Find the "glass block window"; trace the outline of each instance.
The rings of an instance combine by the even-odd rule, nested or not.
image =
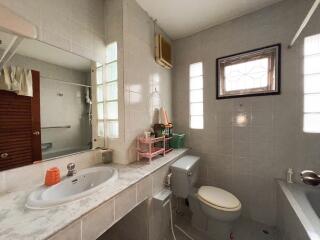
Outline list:
[[[119,138],[119,125],[118,102],[118,66],[117,41],[107,45],[106,52],[106,81],[105,86],[106,96],[105,100],[106,106],[106,128],[107,132],[106,133],[107,137],[112,138]]]
[[[104,92],[103,69],[103,65],[99,64],[97,64],[96,73],[96,91],[97,113],[97,117],[98,121],[97,128],[98,128],[97,133],[98,137],[104,138]]]
[[[311,133],[320,133],[320,71],[320,64],[319,66],[320,58],[320,34],[306,37],[304,41],[304,121],[303,128],[304,132]]]
[[[233,55],[217,59],[217,98],[239,97],[246,95],[255,95],[278,94],[280,91],[279,87],[280,71],[280,45],[278,44],[272,46]]]
[[[204,125],[203,114],[203,69],[202,62],[198,62],[198,63],[191,64],[189,67],[189,100],[190,104],[189,108],[190,116],[190,128],[193,129],[203,129]]]

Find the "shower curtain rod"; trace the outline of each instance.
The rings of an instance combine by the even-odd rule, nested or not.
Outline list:
[[[44,75],[40,75],[40,78],[46,79],[48,80],[60,82],[60,83],[68,85],[72,85],[84,87],[90,88],[93,86],[83,84],[75,83],[62,80],[54,78],[48,77]]]
[[[315,0],[315,1],[308,13],[301,25],[297,32],[296,33],[288,47],[288,48],[292,48],[292,47],[297,39],[300,35],[301,33],[308,23],[310,19],[316,10],[320,3],[320,0]]]
[[[23,38],[18,36],[14,36],[11,41],[10,43],[0,58],[0,70],[4,67],[6,63],[10,61],[10,60],[14,55],[15,54],[20,43],[22,42]]]

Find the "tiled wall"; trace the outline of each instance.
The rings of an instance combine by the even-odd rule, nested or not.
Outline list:
[[[78,171],[92,166],[101,163],[101,155],[99,151],[89,151],[73,155],[61,157],[51,161],[45,161],[41,163],[26,166],[0,172],[0,195],[15,191],[26,190],[30,188],[34,188],[39,185],[42,185],[45,177],[46,170],[52,167],[58,167],[60,170],[61,176],[67,175],[67,164],[71,162],[75,163]]]
[[[102,62],[104,59],[104,2],[103,0],[57,0],[53,1],[49,0],[30,0],[26,1],[22,0],[0,0],[0,4],[4,5],[16,13],[25,18],[37,26],[39,34],[38,38],[42,41],[91,59]]]
[[[0,0],[0,3],[31,22],[37,26],[38,32],[38,39],[44,42],[82,56],[95,61],[104,62],[105,47],[104,10],[104,0],[30,0],[26,1],[22,0]],[[22,188],[27,185],[23,183],[33,184],[43,180],[43,175],[48,167],[62,164],[60,169],[65,171],[67,163],[71,161],[77,162],[79,167],[83,168],[91,166],[97,160],[92,152],[88,152],[70,157],[65,157],[38,165],[33,165],[15,169],[4,172],[0,172],[0,192],[15,190],[17,188]],[[22,181],[12,181],[12,178],[24,179]],[[12,187],[7,184],[8,182],[13,183]]]
[[[55,152],[82,149],[88,149],[89,145],[88,144],[91,140],[91,130],[87,113],[85,99],[85,88],[80,86],[68,85],[55,80],[84,84],[88,84],[90,74],[90,70],[85,72],[52,64],[32,58],[20,55],[15,55],[8,63],[8,65],[13,64],[13,65],[35,70],[40,72],[40,97],[41,101],[40,106],[41,114],[41,126],[43,127],[71,125],[71,129],[42,129],[41,140],[42,143],[52,143],[52,147],[46,151],[43,152],[43,158],[48,158],[48,153],[52,153],[56,156]],[[63,93],[65,96],[58,96],[58,93]],[[68,106],[68,110],[66,112],[66,106]]]
[[[174,42],[173,101],[174,122],[178,130],[187,133],[187,141],[194,154],[201,156],[201,183],[222,187],[234,193],[242,202],[244,215],[260,222],[275,225],[276,205],[276,186],[273,178],[284,178],[287,168],[292,167],[296,172],[296,179],[301,169],[312,169],[320,172],[320,134],[303,134],[303,40],[304,36],[320,33],[320,8],[316,11],[310,22],[292,49],[287,47],[313,2],[301,0],[287,0],[278,4],[188,37]],[[277,43],[282,43],[282,93],[278,96],[266,96],[225,100],[215,100],[216,87],[215,78],[216,74],[215,63],[216,58]],[[188,64],[203,60],[204,68],[204,130],[190,130],[188,119]],[[234,120],[239,113],[247,114],[248,120],[247,126],[241,127],[236,124]]]
[[[136,148],[135,138],[146,130],[150,129],[152,123],[155,123],[155,111],[163,105],[168,112],[170,119],[171,115],[171,71],[163,68],[156,63],[154,59],[154,37],[155,27],[157,32],[162,32],[159,28],[155,26],[152,20],[135,1],[129,0],[124,0],[124,21],[123,25],[124,31],[124,67],[125,112],[125,128],[126,136],[125,143],[128,159],[131,162],[136,160],[135,148]]]
[[[86,57],[99,62],[104,62],[105,43],[119,41],[119,106],[120,128],[120,139],[108,140],[108,147],[113,148],[116,162],[127,164],[135,160],[135,137],[152,125],[155,107],[165,106],[171,117],[171,71],[164,69],[154,62],[154,25],[151,19],[134,0],[124,0],[120,1],[108,0],[66,0],[48,1],[30,0],[26,1],[18,0],[0,0],[0,3],[6,6],[36,25],[39,31],[39,40]]]
[[[161,31],[153,22],[146,12],[133,0],[124,0],[120,1],[112,0],[106,0],[106,36],[107,42],[118,41],[119,51],[119,65],[118,69],[119,75],[120,136],[119,140],[109,140],[109,146],[115,149],[115,161],[119,163],[128,163],[136,160],[135,148],[136,148],[135,138],[140,134],[149,129],[154,122],[155,110],[162,106],[166,108],[170,117],[172,116],[171,111],[171,71],[163,68],[154,62],[154,35],[155,27],[157,32]],[[115,9],[115,11],[111,11],[107,9]]]
[[[113,160],[118,163],[127,163],[126,157],[127,159],[125,148],[125,116],[124,93],[124,61],[123,32],[123,0],[105,0],[105,31],[106,45],[116,41],[118,48],[118,99],[119,131],[119,139],[107,139],[106,143],[107,147],[113,149]]]

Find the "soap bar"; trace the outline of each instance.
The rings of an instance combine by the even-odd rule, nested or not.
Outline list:
[[[45,185],[47,186],[51,186],[56,184],[60,182],[61,178],[60,177],[60,172],[59,168],[55,167],[48,169],[46,173],[45,180]]]

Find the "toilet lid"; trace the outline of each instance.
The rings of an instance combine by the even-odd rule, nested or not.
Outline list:
[[[202,186],[198,191],[198,196],[203,200],[211,205],[212,205],[216,206],[220,208],[231,209],[239,208],[241,205],[240,201],[232,194],[222,189],[210,186]]]

